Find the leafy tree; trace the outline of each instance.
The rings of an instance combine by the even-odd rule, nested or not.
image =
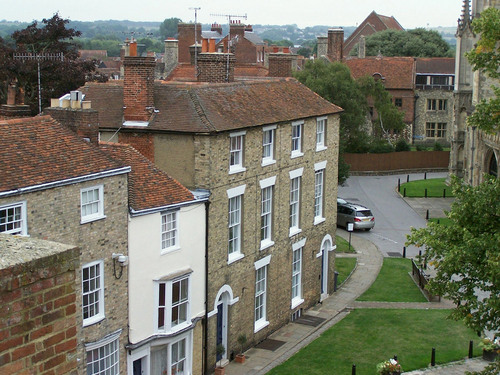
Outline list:
[[[453,51],[448,44],[437,31],[419,28],[414,30],[404,31],[390,29],[378,32],[366,37],[366,56],[376,56],[379,54],[390,57],[397,56],[424,57],[453,57]],[[357,47],[350,53],[357,56]]]
[[[77,88],[85,83],[85,76],[95,70],[95,62],[78,60],[78,48],[73,39],[81,34],[74,29],[65,27],[69,20],[62,19],[56,14],[51,18],[42,20],[43,26],[39,26],[37,20],[24,29],[14,32],[12,36],[15,43],[14,49],[10,50],[3,40],[0,40],[0,51],[3,51],[3,57],[5,64],[0,64],[0,75],[3,86],[7,85],[13,80],[17,80],[19,85],[25,92],[25,103],[31,106],[34,115],[38,112],[37,62],[33,60],[18,60],[14,59],[13,53],[49,54],[63,53],[65,61],[57,60],[44,60],[40,61],[42,96],[42,103],[46,106],[50,98],[57,97]]]
[[[294,45],[292,41],[283,39],[284,40],[275,41],[268,39],[264,39],[264,41],[268,43],[268,45],[282,46],[287,47],[293,47]]]
[[[479,186],[473,187],[465,184],[454,176],[452,180],[452,186],[455,199],[447,216],[450,220],[450,225],[442,225],[431,222],[424,228],[411,230],[407,243],[426,248],[425,253],[438,274],[429,281],[428,288],[431,293],[441,295],[457,304],[451,315],[454,319],[463,320],[465,324],[479,333],[487,330],[498,334],[500,330],[500,233],[498,229],[500,225],[500,180],[490,176]]]
[[[498,68],[500,64],[500,10],[494,7],[490,7],[482,12],[479,18],[474,19],[472,24],[474,33],[481,35],[476,47],[468,53],[466,55],[475,70],[483,72],[492,79],[496,83],[492,86],[493,96],[488,99],[482,99],[476,106],[474,113],[467,118],[468,125],[477,127],[486,132],[494,134],[500,130],[500,87],[497,85],[500,78],[500,72]]]
[[[182,22],[182,20],[178,18],[169,18],[162,21],[164,22],[160,24],[160,33],[161,37],[165,40],[169,37],[177,37],[178,29],[178,23]]]

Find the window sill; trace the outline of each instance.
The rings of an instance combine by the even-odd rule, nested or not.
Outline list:
[[[301,157],[305,154],[304,153],[296,151],[294,151],[291,153],[291,157],[292,159],[294,158]]]
[[[328,149],[326,146],[320,145],[322,146],[316,146],[316,152],[324,151]]]
[[[290,227],[289,233],[289,237],[291,237],[298,234],[302,232],[302,229],[296,227],[292,227],[291,229]]]
[[[256,333],[266,327],[270,324],[269,321],[265,320],[260,320],[256,322],[255,321],[254,328],[254,333]]]
[[[291,309],[294,309],[300,305],[304,302],[304,299],[296,297],[297,298],[293,298],[291,302]]]
[[[239,166],[233,166],[235,167],[230,167],[229,172],[229,174],[234,174],[244,172],[246,171],[246,168]]]
[[[314,225],[317,225],[322,223],[325,222],[326,219],[323,217],[315,217],[314,220]]]
[[[169,248],[163,249],[161,250],[160,255],[163,255],[175,252],[181,249],[180,246],[174,246]]]
[[[265,241],[261,241],[260,250],[261,251],[266,249],[274,245],[275,243],[274,241],[268,240],[263,240]]]
[[[261,165],[263,167],[275,164],[276,162],[276,160],[272,159],[263,159]]]
[[[98,323],[105,319],[105,316],[103,315],[98,315],[100,316],[96,316],[83,320],[83,324],[82,325],[83,327],[87,327]]]
[[[87,217],[82,217],[80,223],[80,224],[84,224],[95,221],[101,220],[106,218],[106,215],[101,215],[97,216]]]
[[[244,254],[240,253],[236,253],[238,254],[230,254],[228,257],[228,261],[227,263],[228,265],[237,261],[243,258],[244,258]]]

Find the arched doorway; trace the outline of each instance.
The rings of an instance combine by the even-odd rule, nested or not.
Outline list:
[[[219,299],[217,303],[217,312],[216,345],[222,344],[227,349],[227,339],[228,313],[228,308],[230,297],[228,292],[223,292]],[[216,361],[227,358],[227,351],[222,355],[217,355]]]
[[[328,264],[329,264],[328,255],[329,251],[333,250],[331,236],[326,235],[322,242],[320,253],[321,259],[321,282],[320,289],[321,287],[320,301],[322,301],[328,297],[328,273],[329,269]]]

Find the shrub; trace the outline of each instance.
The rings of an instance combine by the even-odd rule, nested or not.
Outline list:
[[[433,150],[436,151],[443,151],[443,147],[440,143],[436,142],[435,143],[433,147]]]
[[[373,139],[370,145],[369,153],[389,153],[394,151],[394,147],[384,139]]]
[[[425,145],[418,144],[417,146],[416,144],[416,150],[419,151],[427,151],[427,147],[423,146]]]
[[[397,142],[395,146],[395,151],[398,152],[406,151],[410,151],[410,146],[406,141],[404,138],[400,138]]]

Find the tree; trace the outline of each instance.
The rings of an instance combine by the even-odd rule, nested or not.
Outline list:
[[[424,57],[453,57],[453,52],[448,43],[441,37],[439,33],[433,30],[427,30],[420,28],[412,30],[406,31],[390,29],[378,32],[366,37],[366,56],[376,56],[379,54],[390,57],[397,56]],[[352,54],[357,55],[357,49],[353,49]]]
[[[177,37],[178,29],[178,23],[182,22],[182,20],[178,18],[169,18],[162,21],[164,22],[160,24],[160,34],[163,39],[167,39],[169,37]]]
[[[19,86],[23,88],[25,93],[25,103],[30,105],[34,115],[38,112],[37,65],[36,60],[18,60],[14,59],[13,53],[48,54],[62,53],[65,61],[57,60],[44,60],[40,61],[42,96],[42,103],[46,106],[50,98],[57,97],[77,88],[85,83],[85,77],[95,70],[95,61],[84,61],[78,60],[78,48],[73,39],[79,36],[80,32],[65,26],[69,21],[60,18],[56,13],[52,18],[42,20],[43,27],[39,27],[37,20],[24,29],[14,32],[12,36],[16,46],[11,50],[0,40],[0,51],[8,51],[3,57],[7,64],[0,64],[0,77],[5,77],[1,85],[7,85],[13,80],[17,80]]]
[[[489,176],[480,186],[473,187],[465,184],[454,176],[452,180],[452,186],[455,197],[447,216],[450,220],[450,226],[429,222],[426,228],[416,229],[412,228],[411,233],[408,237],[407,245],[425,246],[425,254],[437,273],[430,281],[427,287],[431,293],[453,300],[456,306],[451,315],[455,320],[463,320],[467,326],[479,333],[488,330],[498,334],[500,330],[500,231],[500,183],[499,179]]]
[[[493,95],[490,99],[481,99],[477,105],[473,114],[469,116],[467,121],[468,125],[477,127],[486,132],[493,134],[500,130],[500,90],[498,83],[500,76],[500,72],[498,69],[500,62],[500,10],[494,7],[490,7],[482,12],[480,16],[473,20],[472,24],[474,33],[481,35],[476,47],[466,54],[469,61],[472,65],[474,70],[478,70],[484,73],[493,80],[494,84],[492,87]]]

